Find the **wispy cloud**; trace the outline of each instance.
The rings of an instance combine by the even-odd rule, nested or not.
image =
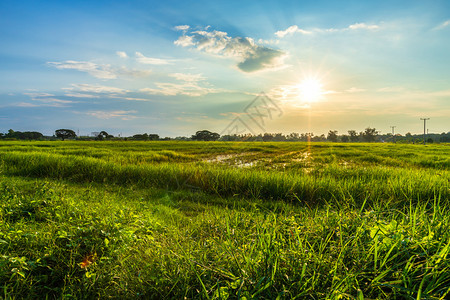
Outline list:
[[[175,30],[181,31],[185,31],[189,29],[191,27],[188,25],[181,25],[173,27],[175,28]]]
[[[363,29],[366,30],[375,30],[380,29],[380,26],[376,25],[372,25],[364,23],[356,23],[347,27],[346,29],[353,30]]]
[[[122,51],[117,51],[116,53],[119,57],[124,58],[128,58],[128,56],[126,52]]]
[[[376,91],[380,92],[387,93],[395,93],[404,92],[405,90],[405,88],[400,86],[392,86],[388,87],[380,88]]]
[[[21,102],[16,104],[15,105],[15,106],[22,107],[36,107],[43,106],[38,104],[26,102]]]
[[[282,38],[288,35],[296,33],[305,34],[311,34],[314,32],[306,30],[300,28],[296,25],[292,25],[285,30],[275,32],[275,34],[277,37]]]
[[[445,21],[434,28],[432,29],[436,30],[440,30],[446,28],[450,26],[450,20],[447,20]]]
[[[169,60],[156,58],[147,57],[142,54],[143,53],[137,52],[135,53],[136,57],[136,60],[140,63],[144,64],[159,65],[164,65],[171,64],[171,62]]]
[[[171,73],[173,74],[169,74],[169,76],[174,78],[180,81],[192,82],[203,81],[207,79],[200,74],[195,74],[175,73]]]
[[[206,82],[204,77],[199,74],[192,74],[174,73],[168,75],[181,82],[173,83],[165,83],[159,82],[155,83],[157,88],[144,88],[139,91],[150,94],[157,94],[171,96],[179,95],[192,96],[190,97],[198,96],[202,96],[211,93],[216,93],[220,91],[213,88]]]
[[[213,30],[213,31],[202,30],[200,31],[184,32],[174,43],[179,46],[186,47],[192,47],[200,51],[216,55],[236,58],[241,61],[236,65],[242,72],[252,72],[279,67],[283,65],[283,61],[286,55],[283,51],[274,49],[259,45],[251,37],[231,37],[225,32]]]
[[[150,71],[146,70],[136,70],[130,69],[123,67],[117,68],[112,66],[108,64],[97,64],[92,62],[67,60],[63,62],[48,62],[47,64],[54,67],[58,69],[67,70],[76,70],[81,72],[85,72],[97,78],[104,79],[114,79],[119,76],[144,77],[149,75]]]
[[[119,118],[123,120],[130,120],[138,118],[134,114],[138,112],[134,110],[123,110],[107,111],[103,111],[97,110],[95,111],[89,111],[84,114],[86,114],[90,116],[92,116],[96,118],[103,119]]]
[[[350,93],[355,93],[364,92],[367,90],[360,88],[352,87],[346,90],[345,91],[345,92]]]
[[[309,35],[321,33],[330,33],[345,32],[361,30],[372,31],[376,30],[381,29],[381,25],[362,23],[355,23],[343,28],[322,28],[304,29],[300,28],[296,25],[293,25],[284,30],[277,31],[275,34],[278,38],[283,38],[290,35],[296,34]]]
[[[65,88],[61,88],[64,90],[74,92],[90,93],[101,94],[118,94],[122,95],[128,92],[129,91],[121,88],[108,86],[99,85],[85,84],[71,84],[71,87]]]
[[[153,100],[142,98],[130,97],[131,91],[124,89],[116,87],[106,86],[101,85],[81,84],[72,84],[71,87],[62,88],[62,90],[66,91],[65,97],[84,98],[111,98],[124,100],[129,101],[151,101]]]
[[[24,93],[25,95],[30,96],[31,100],[39,103],[30,104],[32,103],[26,103],[22,102],[20,106],[25,107],[25,106],[29,107],[44,106],[61,107],[65,107],[70,106],[67,104],[74,103],[76,101],[58,99],[55,95],[47,93],[32,92],[30,93]]]
[[[54,97],[55,95],[53,94],[41,92],[37,92],[38,91],[34,92],[28,92],[23,94],[29,96],[33,99],[31,100],[37,100],[41,98]]]
[[[68,97],[79,98],[100,98],[100,96],[99,95],[95,95],[84,93],[80,93],[74,92],[76,93],[67,93],[64,95]]]

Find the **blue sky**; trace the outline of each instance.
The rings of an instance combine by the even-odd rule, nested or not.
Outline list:
[[[10,128],[21,131],[35,130],[50,135],[58,128],[71,128],[84,135],[103,130],[111,134],[124,136],[140,133],[157,133],[163,136],[188,136],[203,128],[221,133],[235,118],[248,119],[247,106],[262,90],[282,112],[267,118],[263,126],[252,128],[252,132],[302,132],[327,133],[331,128],[342,134],[351,129],[361,131],[370,125],[385,133],[395,124],[398,133],[420,133],[424,129],[420,117],[429,117],[429,132],[440,133],[450,129],[450,1],[196,1],[192,3],[185,1],[16,1],[2,0],[0,4],[0,131],[5,132]]]

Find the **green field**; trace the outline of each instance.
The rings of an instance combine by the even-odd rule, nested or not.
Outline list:
[[[180,142],[97,142],[65,141],[61,142],[0,142],[0,297],[7,299],[44,298],[191,299],[292,299],[446,299],[450,297],[450,171],[450,145],[342,144],[338,143]]]

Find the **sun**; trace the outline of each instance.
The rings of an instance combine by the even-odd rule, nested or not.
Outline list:
[[[324,93],[323,88],[323,86],[319,79],[311,77],[302,80],[297,86],[300,98],[303,102],[310,103],[318,102],[322,97]]]

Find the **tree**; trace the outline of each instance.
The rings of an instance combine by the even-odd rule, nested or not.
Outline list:
[[[341,141],[347,143],[345,142],[349,142],[349,136],[347,135],[342,135],[341,140]]]
[[[350,130],[348,131],[349,137],[351,142],[358,142],[359,138],[357,132],[354,130]]]
[[[298,133],[293,133],[295,132],[291,133],[287,136],[287,138],[288,140],[293,141],[298,141],[300,138],[300,134]]]
[[[31,131],[19,132],[21,131],[15,131],[11,129],[9,129],[7,134],[3,137],[7,138],[23,140],[37,140],[43,138],[43,134],[39,132]]]
[[[67,129],[59,129],[55,131],[55,136],[62,139],[64,141],[66,139],[71,138],[75,138],[76,136],[75,132],[73,130]]]
[[[148,139],[152,141],[157,140],[161,139],[160,138],[158,134],[149,134],[148,137]]]
[[[96,140],[100,140],[112,138],[114,137],[113,135],[109,135],[106,131],[101,131],[97,137],[96,136]]]
[[[142,134],[137,134],[133,135],[133,137],[132,138],[136,140],[148,140],[148,134],[146,133]]]
[[[273,135],[269,133],[264,133],[263,137],[262,138],[264,142],[268,142],[273,140]]]
[[[202,131],[197,131],[195,135],[192,136],[192,140],[203,141],[215,141],[219,139],[220,138],[220,134],[211,132],[207,130],[200,130]]]
[[[17,132],[15,133],[19,133],[18,136],[19,139],[32,140],[37,140],[43,138],[43,134],[39,132],[31,131],[32,132],[28,131],[24,132]]]
[[[441,142],[450,142],[450,132],[448,133],[442,132],[444,133],[441,133],[439,140]]]
[[[375,128],[373,128],[367,127],[364,132],[361,133],[363,139],[367,142],[374,142],[376,137],[378,133]]]
[[[338,137],[337,135],[338,131],[335,130],[331,130],[328,132],[327,139],[328,140],[332,142],[337,142]]]

